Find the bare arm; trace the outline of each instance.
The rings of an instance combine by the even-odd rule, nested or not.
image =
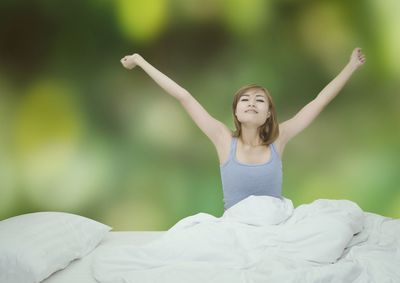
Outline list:
[[[169,94],[177,99],[181,104],[196,124],[203,132],[216,146],[220,144],[225,134],[230,131],[224,124],[212,117],[190,93],[154,67],[150,64],[138,54],[134,54],[132,55],[128,55],[121,59],[121,62],[125,68],[130,69],[134,68],[136,65],[141,67],[157,84]]]
[[[321,112],[338,94],[356,70],[365,63],[365,57],[361,52],[361,48],[355,48],[353,51],[349,62],[339,74],[317,95],[317,97],[305,106],[292,118],[284,122],[280,126],[280,139],[283,146],[291,139],[302,131],[314,121],[315,119]]]
[[[134,68],[136,65],[141,67],[155,82],[169,94],[179,100],[180,100],[189,95],[189,93],[183,88],[161,72],[154,67],[146,61],[143,57],[138,54],[129,55],[124,57],[121,62],[125,68],[130,69]]]

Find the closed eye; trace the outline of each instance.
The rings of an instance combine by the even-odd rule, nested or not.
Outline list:
[[[243,98],[239,101],[249,101],[249,99],[247,98]],[[257,99],[258,102],[265,102],[265,101],[261,99]]]

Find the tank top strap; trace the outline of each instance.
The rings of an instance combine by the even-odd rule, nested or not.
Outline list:
[[[272,151],[272,155],[273,153],[277,159],[280,160],[280,156],[276,148],[275,142],[271,144]]]
[[[232,137],[230,150],[229,157],[230,161],[233,158],[236,151],[237,143],[237,139],[236,137]]]
[[[276,152],[275,144],[273,143],[271,143],[271,146],[273,153],[277,153]]]

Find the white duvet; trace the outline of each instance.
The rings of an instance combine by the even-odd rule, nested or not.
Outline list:
[[[159,239],[142,247],[120,246],[99,250],[92,264],[93,274],[96,280],[103,283],[164,282],[233,282],[380,282],[400,282],[400,220],[362,211],[356,203],[346,200],[335,200],[319,199],[309,204],[301,205],[294,209],[291,201],[285,198],[281,199],[265,196],[251,196],[225,211],[224,215],[218,218],[206,213],[200,213],[183,219],[177,223]]]

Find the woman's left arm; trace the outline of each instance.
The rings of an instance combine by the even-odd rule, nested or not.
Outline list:
[[[355,48],[352,53],[349,62],[339,74],[317,95],[317,97],[305,106],[292,118],[280,124],[279,128],[280,134],[279,138],[283,146],[291,139],[298,134],[314,121],[316,118],[326,106],[329,102],[333,100],[344,86],[354,72],[356,70],[366,62],[365,55],[361,53],[361,48]]]

